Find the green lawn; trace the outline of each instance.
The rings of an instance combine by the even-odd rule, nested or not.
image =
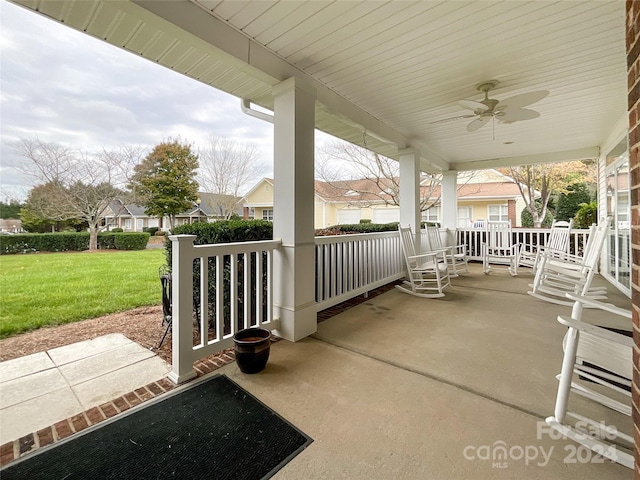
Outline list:
[[[0,339],[42,326],[67,323],[148,305],[161,304],[161,289],[157,270],[165,261],[165,249],[150,249],[139,251],[125,251],[6,255],[0,256]]]

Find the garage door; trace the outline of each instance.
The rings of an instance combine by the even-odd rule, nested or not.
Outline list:
[[[374,210],[373,218],[373,222],[382,224],[395,222],[399,222],[400,218],[400,213],[399,208],[395,207],[393,208],[380,208]]]
[[[361,209],[340,209],[337,213],[337,218],[338,224],[358,224],[360,220],[361,216]]]

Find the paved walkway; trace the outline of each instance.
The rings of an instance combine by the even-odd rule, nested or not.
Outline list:
[[[0,445],[9,442],[105,403],[166,376],[170,370],[170,365],[150,351],[120,334],[111,334],[0,363]]]

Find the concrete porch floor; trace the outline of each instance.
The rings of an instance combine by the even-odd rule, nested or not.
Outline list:
[[[219,369],[313,438],[314,442],[276,475],[276,479],[390,479],[475,479],[479,478],[622,479],[634,476],[631,470],[592,455],[589,450],[576,452],[579,445],[567,440],[557,440],[538,430],[547,415],[552,415],[562,354],[561,343],[565,330],[556,320],[558,314],[570,314],[570,308],[543,302],[525,294],[533,277],[525,269],[517,279],[497,270],[486,277],[475,264],[470,274],[453,279],[453,287],[443,299],[423,299],[406,295],[394,289],[319,324],[317,334],[298,343],[280,342],[274,345],[266,370],[256,375],[243,375],[234,363]],[[630,419],[578,400],[597,419],[603,419],[629,434],[632,428]],[[514,449],[500,465],[478,458],[495,453],[500,445]],[[622,328],[631,328],[589,310],[585,319]],[[629,308],[630,300],[612,289],[608,301]],[[519,453],[529,451],[530,459],[519,458]]]
[[[552,413],[562,355],[561,342],[566,329],[555,320],[558,314],[570,314],[570,308],[543,302],[525,294],[533,276],[524,268],[516,279],[499,268],[486,277],[476,263],[468,274],[452,279],[453,286],[442,299],[424,299],[410,296],[393,289],[320,323],[316,335],[294,344],[283,340],[272,345],[270,361],[264,371],[255,375],[243,375],[233,362],[214,371],[225,374],[314,439],[313,443],[275,475],[275,479],[476,479],[488,478],[531,479],[632,479],[632,470],[599,458],[570,441],[549,438],[543,420]],[[592,418],[601,419],[630,434],[631,419],[579,400],[578,412],[587,407]],[[588,310],[584,319],[613,327],[630,329],[631,325]],[[631,301],[610,286],[609,302],[628,308]],[[501,446],[512,450],[505,460],[484,460],[498,451]],[[520,452],[530,455],[520,459]]]

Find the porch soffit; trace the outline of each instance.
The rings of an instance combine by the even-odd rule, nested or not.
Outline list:
[[[294,74],[309,82],[317,89],[316,128],[362,146],[364,129],[368,147],[396,159],[398,147],[413,146],[421,151],[423,171],[464,170],[527,163],[531,161],[555,161],[598,156],[597,150],[626,111],[625,2],[493,2],[416,1],[412,2],[234,1],[192,0],[75,1],[13,0],[19,4],[214,87],[267,108],[272,108],[271,87]],[[501,99],[529,91],[549,90],[549,96],[531,107],[541,113],[541,118],[507,125],[486,125],[473,134],[466,131],[467,119],[433,124],[438,120],[468,113],[456,104],[458,99],[482,99],[473,86],[488,78],[501,81],[490,97]]]

